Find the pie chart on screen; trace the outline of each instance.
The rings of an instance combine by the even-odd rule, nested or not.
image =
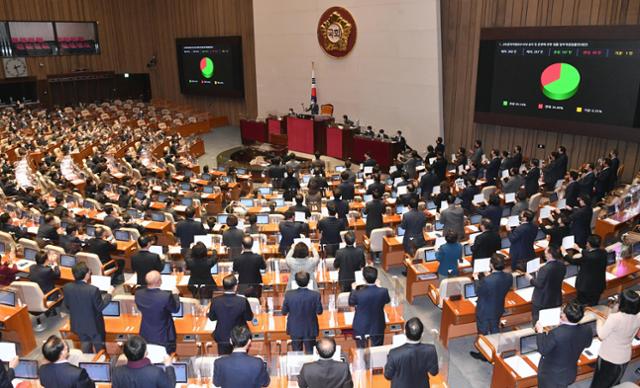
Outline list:
[[[581,79],[578,69],[572,65],[567,63],[555,63],[548,66],[542,73],[540,79],[542,90],[544,95],[553,100],[559,101],[566,100],[574,96],[578,90]]]
[[[214,64],[212,60],[208,57],[203,57],[200,61],[200,68],[202,75],[206,78],[210,78],[213,76],[214,72]]]

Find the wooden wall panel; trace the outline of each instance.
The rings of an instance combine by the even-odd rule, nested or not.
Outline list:
[[[226,115],[236,124],[242,116],[256,117],[257,109],[252,0],[47,0],[2,0],[0,4],[0,20],[64,20],[97,21],[102,54],[27,58],[29,75],[45,78],[47,74],[63,73],[83,68],[93,71],[112,70],[119,72],[149,72],[153,96],[191,105],[210,112],[215,116]],[[175,37],[214,36],[218,35],[240,35],[243,39],[243,56],[245,79],[245,99],[236,99],[201,97],[187,97],[180,94],[176,58]],[[156,55],[158,65],[152,69],[145,67],[152,55]]]
[[[486,151],[492,148],[509,149],[518,144],[522,146],[525,154],[542,158],[560,145],[567,147],[573,168],[584,162],[594,160],[613,148],[618,149],[622,162],[625,166],[624,180],[629,180],[640,168],[640,143],[565,134],[557,132],[479,124],[473,123],[477,63],[480,28],[487,27],[547,26],[582,25],[612,25],[640,23],[640,1],[634,0],[441,0],[443,68],[443,85],[445,140],[447,144],[471,146],[475,139],[482,139]],[[537,148],[537,144],[544,144],[546,148],[542,150]]]

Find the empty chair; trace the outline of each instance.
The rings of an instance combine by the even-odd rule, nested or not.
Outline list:
[[[364,241],[365,250],[369,251],[372,256],[377,256],[382,252],[383,244],[383,238],[393,233],[392,229],[388,227],[383,227],[372,230],[370,237]]]
[[[254,313],[254,314],[258,313],[261,309],[260,301],[258,298],[252,297],[248,297],[247,300],[249,302],[251,309]]]
[[[455,277],[442,279],[437,289],[433,284],[429,284],[428,296],[437,307],[441,309],[443,306],[443,301],[454,295],[462,295],[465,285],[473,282],[473,280],[467,277]]]
[[[0,231],[0,242],[4,243],[5,247],[5,250],[7,253],[11,251],[15,253],[16,251],[17,246],[14,241],[12,237],[9,233]]]
[[[519,330],[509,331],[502,333],[498,333],[487,335],[478,335],[474,344],[478,350],[489,362],[493,362],[496,355],[507,351],[517,350],[519,347],[520,338],[526,336],[531,335],[535,333],[534,329],[529,328]]]
[[[497,191],[497,187],[494,185],[490,185],[492,186],[487,186],[482,189],[481,193],[488,202],[490,196]]]
[[[542,198],[542,193],[536,193],[531,196],[529,202],[529,210],[536,212],[538,211],[539,205]]]
[[[25,248],[33,249],[39,252],[40,248],[40,247],[36,241],[24,238],[22,238],[18,240],[18,244],[24,249]]]
[[[284,215],[280,214],[269,214],[268,218],[270,223],[279,223],[282,221],[284,221]]]
[[[349,297],[350,293],[348,292],[342,292],[340,293],[339,293],[337,298],[336,301],[336,308],[340,310],[349,310],[350,308],[348,301],[349,301]]]
[[[57,306],[63,299],[62,291],[57,287],[45,294],[42,291],[40,287],[37,283],[29,281],[15,281],[10,284],[17,290],[21,300],[26,304],[29,312],[36,317],[37,326],[33,329],[37,332],[43,332],[46,328],[40,317],[43,313],[47,313]],[[57,295],[55,299],[51,300],[47,299],[53,295]]]
[[[50,245],[47,245],[43,248],[46,253],[49,254],[53,253],[59,256],[65,254],[65,250],[61,247],[49,244]]]
[[[96,275],[107,276],[111,276],[117,269],[116,263],[113,259],[103,264],[100,259],[96,254],[84,252],[78,252],[76,255],[77,262],[84,262],[90,270],[92,274]]]

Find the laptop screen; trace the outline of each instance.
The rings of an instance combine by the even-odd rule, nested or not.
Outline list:
[[[536,337],[538,336],[535,334],[532,335],[520,337],[519,342],[520,340],[520,352],[521,354],[525,354],[533,352],[534,352],[538,351]]]
[[[116,230],[114,234],[115,234],[115,239],[119,241],[130,241],[131,239],[130,233],[127,231]]]
[[[402,214],[404,213],[405,207],[402,205],[397,205],[396,208],[396,214]]]
[[[112,301],[102,310],[103,316],[110,317],[116,317],[120,316],[120,305],[119,301]]]
[[[546,238],[546,234],[540,229],[538,229],[537,235],[535,239],[537,241],[542,240]]]
[[[568,265],[566,269],[565,279],[566,278],[576,276],[578,272],[578,266],[574,265]]]
[[[617,252],[615,251],[609,251],[611,252],[607,252],[607,265],[615,264],[617,256]]]
[[[30,360],[20,359],[18,366],[14,370],[16,378],[25,379],[38,379],[38,362],[35,360]]]
[[[165,216],[163,213],[159,212],[153,212],[152,214],[151,212],[151,217],[152,221],[159,222],[164,222],[165,220]]]
[[[86,234],[87,235],[91,237],[95,237],[95,232],[96,228],[93,226],[86,226],[85,230]]]
[[[183,318],[184,316],[184,303],[180,301],[179,308],[178,312],[174,313],[172,313],[172,317],[177,318]]]
[[[476,297],[475,286],[475,284],[473,283],[469,283],[464,285],[464,295],[465,299],[469,299],[475,297]]]
[[[181,205],[184,206],[192,206],[193,200],[192,198],[182,198],[181,201]]]
[[[165,202],[167,200],[168,196],[168,194],[164,193],[160,193],[159,195],[158,193],[157,200],[160,202]]]
[[[466,244],[465,246],[464,244],[464,254],[465,256],[469,256],[472,255],[472,251],[471,246],[470,244]]]
[[[164,266],[161,272],[162,275],[168,275],[172,273],[171,263],[165,261]]]
[[[276,203],[277,208],[278,207],[283,207],[284,205],[284,198],[276,198],[272,200]]]
[[[265,214],[261,214],[257,215],[257,224],[261,224],[260,225],[269,223],[269,216]]]
[[[424,258],[425,262],[429,262],[436,261],[436,254],[435,250],[434,250],[428,249],[430,250],[425,250],[425,254]]]
[[[444,226],[440,221],[436,221],[435,224],[435,229],[436,231],[440,231],[443,230]]]
[[[436,204],[432,201],[428,201],[427,204],[427,209],[430,210],[435,210],[437,208]]]
[[[226,224],[227,220],[228,214],[219,214],[217,217],[217,222],[220,224]]]
[[[218,274],[218,264],[215,264],[215,265],[211,267],[210,273],[213,275]]]
[[[26,259],[34,262],[37,251],[33,249],[29,248],[25,248],[24,251],[25,260]]]
[[[470,223],[475,225],[480,223],[482,218],[482,215],[478,214],[474,214],[470,216]]]
[[[524,275],[520,275],[516,277],[516,289],[519,289],[526,288],[531,286],[529,279]]]
[[[405,231],[402,227],[398,226],[397,229],[397,233],[396,231],[397,236],[404,236],[405,232]]]
[[[203,188],[203,192],[207,194],[212,194],[214,191],[214,187],[212,186],[206,186]]]
[[[6,250],[4,242],[0,242],[0,254],[3,254]]]
[[[272,190],[270,187],[260,187],[259,190],[260,194],[264,195],[268,195],[271,194]]]
[[[180,186],[181,190],[185,191],[189,191],[191,190],[191,186],[190,183],[186,182],[184,182],[180,184]]]
[[[85,369],[90,378],[95,382],[111,382],[110,364],[106,363],[80,362],[78,367]]]
[[[60,265],[63,267],[71,268],[72,267],[76,264],[76,259],[74,256],[68,255],[61,255],[60,260]]]
[[[252,199],[241,199],[240,202],[243,205],[247,207],[253,207],[254,203]]]
[[[0,304],[10,306],[15,306],[16,304],[16,295],[14,292],[6,290],[0,290]]]

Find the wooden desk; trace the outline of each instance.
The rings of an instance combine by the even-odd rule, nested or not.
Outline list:
[[[8,342],[13,342],[17,344],[17,349],[19,356],[26,356],[35,349],[36,343],[31,321],[27,306],[10,306],[0,305],[0,321],[3,325],[0,329],[2,333],[2,340]]]
[[[394,266],[398,266],[402,265],[404,261],[404,257],[405,253],[403,245],[396,236],[385,236],[383,239],[382,262],[382,266],[385,271],[388,271],[390,267]]]

